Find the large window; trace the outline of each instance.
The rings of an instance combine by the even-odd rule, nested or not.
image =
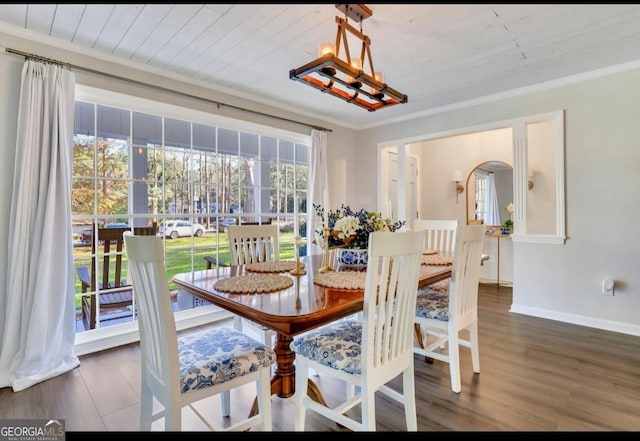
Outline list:
[[[122,226],[135,227],[157,225],[164,239],[165,259],[169,279],[176,273],[207,268],[206,256],[212,256],[222,263],[229,261],[226,231],[227,225],[251,222],[278,224],[280,233],[280,259],[292,258],[294,254],[294,214],[298,214],[300,231],[296,233],[305,238],[307,181],[309,165],[309,138],[291,135],[247,130],[204,123],[194,118],[188,119],[85,101],[77,101],[75,105],[75,124],[72,205],[72,217],[74,225],[74,267],[91,267],[92,244],[96,247],[101,240],[93,235],[95,227]],[[97,328],[135,320],[135,298],[132,304],[112,316],[98,312]],[[87,330],[82,319],[82,298],[108,288],[97,284],[94,292],[82,292],[80,280],[77,276],[76,293],[77,331]],[[94,267],[97,274],[102,272],[100,250]],[[123,254],[122,272],[126,274],[126,255]],[[177,296],[176,287],[170,283],[173,294]],[[176,302],[176,309],[185,307]]]

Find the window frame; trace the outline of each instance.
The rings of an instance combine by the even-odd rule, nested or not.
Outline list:
[[[237,120],[175,105],[122,94],[84,85],[76,85],[75,100],[114,108],[160,116],[165,119],[170,118],[182,121],[189,121],[192,125],[199,124],[237,131],[239,134],[252,134],[292,142],[295,156],[299,143],[308,147],[307,158],[307,170],[311,170],[311,136],[244,121]],[[122,344],[123,338],[128,341],[136,341],[139,337],[137,333],[137,321],[133,320],[131,322],[77,333],[76,344],[77,354],[87,353]],[[201,324],[203,320],[210,322],[213,317],[223,319],[229,316],[228,312],[212,305],[206,305],[201,307],[176,311],[176,321],[180,329]],[[256,190],[259,194],[264,191],[288,192],[288,189],[268,188],[257,185]],[[128,218],[135,217],[129,197]],[[294,164],[287,160],[281,162],[277,160],[277,166]],[[293,221],[293,213],[279,210],[278,215],[286,212]],[[130,138],[127,143],[133,148],[135,143]],[[300,194],[300,190],[294,185],[295,194]],[[193,257],[194,246],[192,242],[191,253]],[[162,220],[171,218],[165,215],[158,223]],[[235,188],[243,183],[234,183]],[[307,213],[299,213],[300,217]],[[93,217],[101,215],[94,213]],[[182,216],[180,212],[175,216]]]

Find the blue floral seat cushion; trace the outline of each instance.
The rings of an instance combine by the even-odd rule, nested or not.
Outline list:
[[[449,300],[448,293],[434,291],[426,287],[418,290],[416,305],[416,316],[430,319],[434,319],[444,321],[448,321],[449,317]]]
[[[306,333],[292,341],[291,348],[297,355],[302,356],[334,369],[357,375],[361,374],[361,358],[362,322],[355,320],[342,320]]]
[[[431,291],[434,291],[445,294],[448,294],[450,283],[450,278],[448,278],[429,285],[426,288]]]
[[[261,367],[268,367],[276,361],[276,354],[272,349],[240,332],[230,328],[215,328],[197,332],[191,332],[178,337],[178,352],[180,363],[180,384],[182,393],[213,386],[256,371]]]

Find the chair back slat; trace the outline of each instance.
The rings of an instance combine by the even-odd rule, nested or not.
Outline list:
[[[127,228],[97,228],[97,234],[92,241],[92,264],[91,271],[92,291],[95,291],[96,287],[95,282],[98,278],[95,273],[96,269],[96,259],[102,259],[102,270],[99,278],[101,283],[101,289],[113,288],[125,285],[122,280],[122,266],[123,236],[124,232],[130,230]],[[96,244],[101,245],[101,250],[96,253]],[[96,230],[94,227],[94,234]]]
[[[454,252],[456,243],[456,230],[458,226],[458,219],[445,220],[425,219],[414,219],[414,230],[419,231],[424,231],[425,236],[424,241],[424,248],[445,252]]]
[[[279,260],[279,249],[278,226],[275,224],[267,224],[265,225],[231,225],[228,229],[228,233],[230,252],[230,265],[238,265],[259,262]]]

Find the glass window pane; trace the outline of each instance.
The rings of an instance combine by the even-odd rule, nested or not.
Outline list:
[[[161,145],[162,143],[162,119],[160,116],[137,112],[133,112],[132,115],[133,123],[133,127],[132,131],[133,135],[133,144],[137,146],[145,146],[150,144]]]
[[[259,153],[258,149],[259,145],[259,139],[258,135],[246,133],[240,133],[240,151],[242,156],[249,157],[257,157]]]
[[[221,153],[231,154],[238,155],[238,133],[236,130],[232,130],[223,128],[218,128],[218,151]]]
[[[265,136],[261,136],[260,140],[261,160],[266,161],[277,161],[277,148],[278,140],[275,138]]]
[[[294,161],[294,143],[290,141],[280,140],[279,147],[279,158],[280,162],[284,162],[291,163]]]
[[[131,135],[130,126],[130,112],[126,110],[103,106],[98,105],[97,108],[97,131],[98,137],[105,138],[109,138],[123,140],[129,140]]]
[[[95,104],[77,101],[76,100],[74,108],[74,133],[78,134],[91,136],[95,135]]]
[[[168,146],[180,147],[188,150],[191,146],[191,123],[187,121],[173,119],[171,118],[165,118],[164,137],[164,144]]]
[[[198,150],[202,150],[211,152],[215,152],[216,144],[216,128],[212,126],[194,123],[193,126],[193,148]]]

